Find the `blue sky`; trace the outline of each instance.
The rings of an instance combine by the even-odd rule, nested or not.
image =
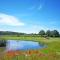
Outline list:
[[[1,30],[4,31],[14,31],[19,32],[34,33],[38,33],[41,29],[45,30],[45,31],[50,29],[51,30],[57,29],[60,33],[60,0],[0,0],[0,32]]]

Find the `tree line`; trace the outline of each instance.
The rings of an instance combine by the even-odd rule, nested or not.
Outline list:
[[[43,30],[41,30],[37,33],[39,34],[33,34],[35,33],[30,34],[22,33],[15,32],[5,31],[0,31],[0,35],[13,35],[22,36],[20,35],[25,36],[35,36],[48,37],[60,37],[60,33],[56,30],[51,30],[53,31],[47,30],[46,32]],[[3,40],[0,40],[0,47],[5,47],[6,46],[6,42],[3,38]]]
[[[14,32],[8,31],[0,31],[0,35],[24,35],[25,33]]]
[[[48,30],[45,32],[44,30],[41,30],[37,33],[39,34],[33,34],[35,33],[29,34],[16,32],[6,31],[0,31],[0,35],[10,35],[23,36],[36,36],[49,37],[60,37],[60,33],[56,30],[51,30],[53,31]]]
[[[60,33],[56,30],[51,30],[53,31],[48,30],[45,32],[44,30],[40,30],[38,34],[42,36],[53,37],[60,37]]]

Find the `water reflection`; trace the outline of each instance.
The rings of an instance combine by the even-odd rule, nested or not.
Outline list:
[[[6,48],[8,51],[11,50],[27,50],[38,49],[46,47],[42,45],[41,46],[38,42],[30,41],[24,41],[20,40],[22,41],[12,40],[8,40],[7,43]]]
[[[38,42],[31,41],[27,41],[17,40],[19,41],[15,40],[10,40],[4,41],[6,40],[1,40],[0,43],[0,49],[3,48],[7,51],[14,50],[28,50],[39,49],[47,47],[43,44],[43,45]]]

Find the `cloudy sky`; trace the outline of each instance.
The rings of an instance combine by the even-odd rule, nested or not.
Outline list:
[[[33,33],[31,32],[36,33],[38,33],[41,29],[45,30],[45,31],[50,29],[51,30],[57,29],[60,33],[60,0],[0,0],[0,31],[13,31],[20,32]]]

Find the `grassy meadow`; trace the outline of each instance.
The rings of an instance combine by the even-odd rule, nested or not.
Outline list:
[[[27,51],[22,51],[10,52],[4,53],[0,59],[3,60],[60,60],[60,38],[52,38],[50,37],[47,39],[43,37],[37,36],[10,36],[4,35],[6,36],[0,36],[0,40],[26,40],[30,41],[30,40],[34,41],[38,41],[39,43],[47,45],[47,47],[45,48],[40,49],[36,50],[33,50],[29,51],[31,50]],[[0,50],[1,52],[1,48]]]

